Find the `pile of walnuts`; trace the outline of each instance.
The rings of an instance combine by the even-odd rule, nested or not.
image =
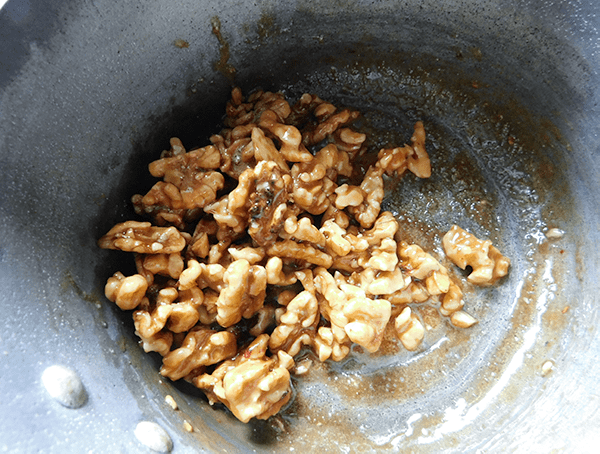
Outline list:
[[[161,179],[145,194],[132,197],[135,211],[153,222],[128,221],[117,225],[99,240],[99,247],[134,252],[137,274],[127,277],[118,271],[106,283],[105,296],[124,310],[133,310],[135,328],[145,351],[155,351],[164,357],[160,373],[173,380],[186,379],[205,392],[211,403],[222,402],[244,423],[254,417],[265,419],[277,413],[291,398],[290,372],[295,366],[294,357],[304,349],[311,349],[320,360],[340,361],[347,356],[353,343],[372,353],[378,350],[389,325],[407,350],[415,350],[424,338],[425,326],[410,305],[437,300],[439,313],[457,327],[469,327],[477,321],[463,310],[462,290],[436,259],[416,245],[398,239],[398,224],[391,213],[380,210],[384,194],[384,174],[397,179],[408,170],[421,179],[432,175],[422,122],[416,122],[410,145],[380,150],[375,163],[358,179],[352,162],[366,151],[366,136],[349,127],[359,114],[351,109],[339,109],[313,95],[305,94],[292,107],[280,93],[257,91],[245,99],[236,87],[226,108],[225,128],[206,147],[187,151],[179,139],[171,138],[171,148],[149,165],[150,174]],[[463,268],[472,266],[473,283],[487,286],[507,273],[509,262],[496,248],[455,226],[443,239],[449,258]]]

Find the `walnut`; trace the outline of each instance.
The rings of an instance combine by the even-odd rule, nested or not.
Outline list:
[[[167,150],[162,150],[160,157],[162,158],[166,158],[184,154],[187,153],[180,139],[176,137],[172,137],[170,140],[171,149]]]
[[[221,164],[220,168],[221,172],[225,173],[234,179],[238,179],[242,172],[250,168],[253,168],[256,163],[254,156],[254,148],[252,145],[250,136],[251,130],[257,125],[251,124],[246,127],[244,131],[248,136],[232,141],[231,137],[227,141],[223,136],[218,134],[210,137],[210,141],[217,147],[221,156]],[[249,132],[245,131],[249,128]]]
[[[338,256],[346,256],[352,249],[352,244],[345,238],[346,230],[341,227],[333,220],[326,220],[320,230],[325,237],[326,249]]]
[[[480,240],[473,235],[457,226],[453,225],[451,229],[444,236],[442,240],[443,247],[446,254],[451,261],[462,269],[464,269],[468,266],[472,267],[473,271],[468,277],[468,281],[474,284],[481,285],[489,285],[493,284],[508,273],[508,269],[510,265],[510,260],[502,255],[497,248],[493,246],[490,240]]]
[[[248,261],[251,265],[256,264],[260,262],[265,258],[266,254],[265,250],[261,247],[255,248],[248,246],[244,247],[231,247],[227,250],[235,262],[237,260],[244,259]]]
[[[283,240],[285,241],[276,242],[267,249],[267,253],[272,256],[277,256],[282,258],[286,258],[300,260],[319,266],[323,266],[328,269],[333,263],[332,258],[330,255],[315,248],[307,244],[300,244],[290,240]]]
[[[380,271],[375,268],[367,268],[359,273],[354,272],[351,276],[351,280],[361,287],[368,295],[391,295],[408,287],[411,279],[406,279],[400,267],[396,267],[391,271]]]
[[[333,268],[349,272],[359,272],[366,268],[372,268],[382,271],[394,271],[398,260],[396,252],[396,243],[393,238],[398,228],[398,224],[390,212],[382,212],[370,230],[357,230],[355,234],[349,233],[328,220],[321,229],[328,237],[326,241],[326,251],[333,256]]]
[[[405,269],[407,274],[410,276],[420,280],[424,280],[430,276],[433,272],[440,271],[447,274],[447,270],[432,256],[424,251],[422,248],[417,245],[410,245],[403,241],[398,246],[398,255],[401,261],[401,266]]]
[[[414,351],[421,343],[424,337],[425,329],[418,317],[407,307],[400,314],[395,321],[395,326],[398,338],[399,338],[405,348],[410,351]]]
[[[302,143],[302,136],[300,132],[296,127],[278,122],[277,114],[271,110],[266,110],[261,116],[259,126],[268,131],[278,138],[281,144],[279,152],[287,161],[294,162],[307,162],[313,159],[312,155]]]
[[[290,199],[290,194],[292,189],[290,176],[281,172],[276,163],[269,161],[260,161],[255,168],[246,170],[241,174],[236,188],[218,201],[205,207],[205,211],[213,215],[218,224],[225,228],[231,228],[235,232],[243,232],[248,225],[248,232],[260,247],[274,242],[288,212],[287,204]]]
[[[333,142],[339,150],[344,151],[348,153],[352,156],[355,156],[360,153],[363,144],[366,140],[366,134],[356,132],[349,128],[343,128],[337,130],[334,134]]]
[[[178,293],[176,289],[172,287],[168,287],[160,290],[157,295],[155,304],[151,304],[147,297],[144,299],[143,303],[139,305],[137,309],[133,314],[133,318],[136,331],[141,337],[147,338],[153,336],[164,328],[171,313],[173,308],[173,302],[178,298]]]
[[[167,355],[171,348],[173,341],[173,333],[169,331],[164,330],[158,332],[152,336],[146,337],[137,332],[137,330],[135,334],[139,336],[142,347],[146,353],[152,352],[156,352],[163,356]]]
[[[406,349],[415,351],[424,339],[425,330],[440,324],[440,313],[459,329],[471,326],[478,321],[464,311],[463,291],[440,262],[418,246],[398,240],[398,223],[390,212],[380,212],[384,194],[384,174],[399,177],[408,170],[423,179],[431,175],[431,164],[425,148],[424,123],[416,122],[410,145],[382,149],[358,186],[351,160],[363,154],[373,141],[348,126],[359,114],[348,109],[340,109],[314,95],[304,94],[292,108],[281,93],[257,91],[245,98],[239,88],[234,88],[227,104],[223,130],[209,138],[212,145],[187,152],[179,139],[171,138],[170,148],[148,167],[152,175],[161,178],[146,194],[132,197],[136,213],[150,217],[155,224],[130,221],[117,225],[98,241],[100,247],[133,252],[137,275],[126,277],[118,272],[108,280],[105,290],[108,298],[124,309],[133,310],[134,326],[145,351],[155,351],[164,357],[161,374],[174,380],[183,378],[206,392],[210,403],[223,403],[244,423],[253,418],[265,419],[277,413],[291,398],[290,371],[305,373],[311,360],[304,360],[295,367],[293,357],[307,346],[322,360],[342,361],[355,343],[371,353],[379,349],[388,324]],[[446,254],[461,267],[473,266],[470,282],[489,284],[506,274],[510,262],[492,246],[455,227],[444,238]],[[414,306],[432,300],[427,306],[414,310]],[[256,339],[251,343],[240,335]]]
[[[217,148],[213,146],[204,147],[184,154],[152,162],[149,166],[150,173],[156,177],[163,177],[164,182],[173,185],[180,193],[180,199],[169,193],[167,199],[176,199],[186,209],[202,208],[216,199],[217,191],[223,188],[224,178],[221,173],[205,169],[218,169],[220,165],[220,154]]]
[[[342,284],[338,286],[332,275],[324,268],[320,267],[315,270],[315,284],[318,291],[324,298],[321,304],[321,314],[330,321],[334,340],[341,344],[348,339],[362,346],[370,352],[377,351],[383,339],[383,333],[391,315],[391,305],[388,300],[381,299],[373,300],[367,297],[365,291],[354,285]]]
[[[412,155],[414,151],[412,147],[406,144],[405,146],[392,148],[382,149],[379,151],[377,165],[384,170],[387,175],[401,177],[408,168],[408,157]]]
[[[141,216],[146,215],[150,216],[158,226],[173,225],[180,229],[186,228],[186,222],[197,216],[197,212],[185,208],[181,194],[178,188],[174,184],[158,181],[144,196],[137,194],[131,198],[136,213]]]
[[[382,169],[390,176],[394,175],[400,177],[407,169],[420,178],[429,178],[431,175],[431,166],[429,157],[425,149],[425,132],[423,123],[419,121],[414,125],[414,132],[411,141],[411,145],[407,145],[400,147],[381,149],[378,155],[377,166]]]
[[[264,334],[254,340],[247,349],[237,355],[234,359],[225,361],[215,369],[211,375],[205,374],[193,379],[193,384],[199,388],[204,390],[208,397],[211,405],[218,402],[225,404],[240,421],[247,422],[254,417],[261,419],[265,419],[277,413],[290,399],[292,394],[291,390],[289,369],[294,366],[294,360],[286,353],[280,350],[276,356],[267,358],[266,354],[269,336]]]
[[[283,262],[281,258],[277,256],[274,256],[269,258],[265,266],[265,268],[267,275],[267,283],[271,285],[285,286],[294,284],[297,280],[296,276],[291,273],[287,275],[283,272]]]
[[[138,274],[132,276],[126,277],[120,272],[116,272],[107,282],[105,288],[105,295],[110,301],[114,302],[123,310],[131,310],[136,308],[142,301],[148,287],[148,282],[142,275]]]
[[[411,138],[411,144],[414,151],[414,154],[408,157],[408,169],[419,178],[429,178],[431,175],[431,167],[430,160],[425,148],[425,130],[422,121],[417,121],[414,127],[414,132]]]
[[[477,323],[477,321],[474,317],[467,313],[461,310],[453,312],[450,318],[452,325],[461,328],[467,328]]]
[[[326,240],[323,234],[313,224],[311,218],[307,217],[304,217],[299,220],[293,214],[285,219],[283,226],[283,230],[278,234],[282,239],[293,240],[300,243],[305,242],[321,247],[325,247]]]
[[[275,146],[273,142],[270,138],[266,137],[264,132],[259,128],[254,128],[252,131],[252,144],[254,148],[254,156],[257,162],[260,161],[270,161],[275,162],[280,169],[286,173],[290,171],[289,166],[288,166],[284,157],[281,153]]]
[[[332,134],[341,126],[351,122],[358,118],[358,112],[347,109],[344,109],[339,112],[334,114],[336,108],[332,105],[328,103],[323,103],[316,107],[314,112],[317,119],[322,120],[316,125],[310,128],[307,128],[303,134],[303,143],[307,146],[315,145],[322,141],[328,136]]]
[[[440,312],[445,316],[448,316],[457,311],[463,308],[464,304],[463,299],[462,301],[463,294],[461,290],[456,283],[451,281],[448,290],[442,299],[442,303],[440,308]]]
[[[352,172],[347,153],[338,151],[335,145],[330,144],[319,151],[312,161],[293,164],[291,175],[293,179],[293,200],[301,208],[314,215],[319,215],[326,211],[330,204],[337,186],[335,182],[338,174],[350,176]]]
[[[356,207],[362,204],[366,196],[365,192],[359,187],[355,186],[349,186],[348,184],[344,184],[336,189],[335,192],[336,193],[335,204],[336,208],[343,209],[349,206]]]
[[[357,206],[349,206],[348,210],[360,224],[364,228],[370,228],[378,217],[384,194],[384,184],[382,176],[383,170],[376,166],[371,166],[368,170],[360,186],[362,193],[366,195],[362,203]]]
[[[168,254],[180,252],[186,245],[185,237],[174,227],[154,227],[148,222],[127,221],[116,225],[111,229],[104,236],[99,239],[98,246],[104,249],[117,249],[128,252],[135,252],[149,254]]]
[[[334,335],[332,328],[323,326],[318,329],[317,334],[313,341],[313,347],[320,361],[324,362],[329,359],[336,361],[341,361],[348,355],[350,348],[350,343],[349,339],[344,342],[338,341]]]
[[[153,254],[144,256],[141,264],[143,269],[153,275],[159,274],[160,275],[168,276],[174,279],[178,279],[183,271],[184,263],[180,253],[175,253],[171,254]]]
[[[263,305],[266,292],[267,280],[267,276],[265,268],[257,265],[250,265],[248,261],[242,259],[234,262],[228,267],[223,275],[223,279],[224,287],[221,291],[217,303],[217,322],[224,327],[229,327],[239,322],[243,318],[251,318]]]
[[[223,331],[217,332],[205,327],[194,327],[186,336],[181,346],[167,354],[163,359],[163,364],[160,370],[161,375],[165,376],[173,380],[177,380],[186,376],[199,367],[215,364],[226,359],[231,358],[237,353],[237,347],[235,335],[227,331]]]
[[[278,234],[282,228],[286,215],[289,215],[288,204],[290,202],[292,189],[291,178],[288,174],[283,174],[279,168],[272,162],[259,162],[254,171],[254,190],[249,198],[250,206],[249,212],[250,218],[248,233],[259,246],[266,246],[275,242]]]
[[[315,295],[305,290],[300,293],[287,304],[285,313],[279,317],[279,323],[271,335],[269,342],[269,347],[271,351],[276,352],[282,350],[286,352],[292,357],[299,353],[300,349],[305,345],[312,345],[312,339],[316,334],[316,330],[319,319],[319,306]]]

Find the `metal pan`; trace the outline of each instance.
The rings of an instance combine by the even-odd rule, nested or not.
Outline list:
[[[220,1],[132,2],[10,0],[0,11],[0,279],[4,327],[0,335],[1,449],[10,452],[150,452],[133,435],[138,421],[156,421],[173,440],[173,452],[375,452],[593,452],[599,438],[598,356],[600,347],[597,271],[600,264],[600,220],[599,5],[595,2],[513,1],[249,2]],[[367,355],[355,350],[346,362],[317,366],[309,376],[295,381],[296,399],[279,417],[243,424],[221,408],[212,408],[195,388],[159,377],[159,358],[141,352],[129,317],[103,298],[104,281],[115,271],[131,267],[130,257],[98,250],[95,241],[115,223],[134,217],[128,198],[149,185],[145,168],[176,135],[188,146],[203,145],[217,129],[233,84],[247,92],[256,87],[283,91],[292,98],[308,90],[334,103],[359,109],[364,114],[358,125],[373,134],[372,147],[408,141],[414,120],[425,122],[434,173],[428,181],[407,177],[389,187],[383,207],[397,215],[404,236],[439,254],[441,236],[454,222],[492,240],[512,261],[511,273],[502,285],[467,294],[467,307],[481,322],[466,332],[442,324],[429,332],[420,351],[405,353],[389,342],[381,354]],[[82,380],[87,398],[79,409],[62,406],[47,393],[40,378],[47,367],[58,364],[72,368]],[[168,394],[180,405],[176,412],[164,402]],[[183,430],[184,420],[194,427],[193,433]]]

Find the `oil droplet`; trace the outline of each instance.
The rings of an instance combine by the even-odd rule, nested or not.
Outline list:
[[[154,422],[146,421],[141,421],[136,427],[134,433],[137,439],[144,445],[154,451],[158,452],[167,453],[171,451],[173,447],[173,444],[171,439],[167,432],[160,426]]]
[[[75,371],[63,366],[55,365],[47,368],[42,375],[42,383],[52,398],[56,400],[65,407],[72,408],[79,408],[85,404],[87,400],[87,394],[81,380]]]

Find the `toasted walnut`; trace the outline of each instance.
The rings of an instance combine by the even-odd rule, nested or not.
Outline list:
[[[235,140],[233,138],[233,132],[226,138],[219,134],[211,136],[210,140],[213,144],[218,149],[221,156],[221,164],[220,168],[221,172],[225,173],[234,179],[238,179],[242,172],[253,167],[256,163],[254,156],[254,148],[252,145],[250,135],[252,130],[256,125],[252,124],[244,128],[244,136]]]
[[[219,296],[217,303],[217,322],[224,327],[229,327],[237,323],[243,318],[251,318],[263,305],[266,292],[267,280],[266,268],[256,265],[251,266],[248,261],[242,259],[234,262],[227,268],[223,276],[224,287]]]
[[[223,331],[217,332],[204,327],[196,327],[189,332],[186,336],[181,347],[174,350],[167,354],[163,359],[163,364],[160,371],[161,375],[165,376],[173,380],[177,380],[186,376],[199,367],[215,364],[219,362],[232,357],[236,354],[237,350],[236,338],[233,334],[227,331]]]
[[[327,247],[326,251],[331,253],[333,260],[333,268],[349,272],[360,272],[365,268],[372,268],[382,271],[394,271],[398,260],[396,252],[396,243],[393,238],[398,228],[398,224],[389,212],[382,212],[370,230],[357,230],[355,234],[346,232],[330,221],[326,222],[321,230],[330,237],[326,240]],[[340,256],[336,251],[344,254]]]
[[[303,141],[306,146],[309,146],[317,144],[322,141],[328,136],[332,134],[341,126],[349,123],[358,117],[358,112],[346,109],[334,114],[336,109],[332,104],[324,103],[315,108],[314,115],[319,119],[323,119],[318,124],[311,128],[307,128],[303,134]]]
[[[172,137],[169,142],[170,142],[171,148],[168,150],[162,150],[160,157],[163,158],[167,158],[179,155],[185,154],[186,151],[180,139],[176,137]]]
[[[252,144],[254,148],[254,156],[257,161],[268,161],[275,162],[280,169],[286,173],[290,171],[289,167],[286,162],[285,158],[275,146],[273,142],[270,138],[266,137],[264,132],[259,128],[254,128],[252,131]]]
[[[178,285],[179,290],[186,290],[196,286],[197,284],[197,280],[202,273],[202,268],[199,262],[193,259],[188,261],[188,267],[180,273]]]
[[[169,225],[173,225],[181,229],[185,228],[186,221],[191,219],[197,214],[185,208],[181,194],[178,188],[174,184],[158,181],[144,196],[137,194],[131,198],[135,212],[139,215],[148,215],[160,226]]]
[[[398,337],[405,348],[410,351],[414,351],[421,343],[424,337],[425,329],[419,318],[415,314],[410,312],[406,313],[405,311],[411,309],[407,308],[396,318],[395,324]],[[406,317],[409,319],[405,321]]]
[[[343,209],[349,206],[356,207],[362,204],[366,196],[364,192],[360,187],[354,186],[349,186],[348,184],[344,184],[336,189],[335,192],[336,193],[335,204],[336,208]]]
[[[205,169],[218,169],[220,165],[220,154],[217,148],[213,146],[209,146],[180,155],[155,161],[149,165],[150,173],[156,177],[163,177],[165,183],[175,186],[180,193],[180,199],[169,193],[169,199],[176,198],[181,203],[183,208],[191,209],[196,208],[202,208],[216,199],[217,191],[223,188],[224,178],[221,173]]]
[[[373,300],[367,297],[365,291],[354,285],[342,284],[338,287],[337,283],[328,271],[321,267],[315,270],[315,284],[318,291],[324,298],[321,305],[321,314],[330,321],[333,334],[336,341],[341,344],[348,338],[371,352],[377,351],[382,341],[385,327],[391,315],[391,305],[388,300],[381,299]]]
[[[156,177],[164,177],[166,182],[171,182],[176,185],[180,181],[190,177],[196,171],[200,171],[206,169],[218,169],[220,166],[220,155],[217,148],[213,146],[207,146],[207,147],[181,153],[180,150],[169,157],[164,157],[159,160],[152,162],[149,166],[149,170],[152,175]],[[183,148],[183,145],[179,139],[175,138],[178,147]]]
[[[347,126],[360,114],[348,109],[340,109],[314,95],[304,94],[292,108],[281,93],[257,91],[245,98],[239,88],[234,88],[226,107],[225,128],[210,138],[212,145],[187,152],[179,139],[171,138],[170,148],[148,167],[151,174],[162,179],[145,194],[132,197],[136,213],[150,217],[155,225],[130,221],[116,226],[98,241],[101,247],[135,252],[136,275],[127,277],[118,272],[106,282],[106,296],[124,309],[133,309],[134,326],[145,351],[156,351],[164,357],[161,374],[174,380],[183,378],[205,391],[211,404],[222,402],[244,423],[253,418],[265,419],[279,411],[291,398],[290,371],[305,374],[312,360],[302,360],[296,368],[292,358],[307,346],[322,360],[342,361],[354,343],[372,353],[379,349],[388,324],[407,350],[417,350],[427,331],[439,326],[443,315],[452,325],[463,329],[478,322],[463,310],[463,294],[458,281],[453,281],[445,267],[421,248],[398,239],[398,223],[390,212],[380,212],[384,194],[384,174],[399,177],[408,170],[423,179],[431,175],[431,164],[425,148],[425,131],[422,122],[416,122],[410,146],[383,148],[358,185],[366,160],[355,170],[349,161],[363,155],[374,141]],[[459,267],[473,266],[470,282],[491,283],[506,274],[509,263],[494,247],[454,228],[444,238],[447,255],[459,260]]]
[[[194,385],[201,389],[205,390],[211,404],[218,402],[225,404],[240,421],[247,422],[254,417],[261,419],[265,419],[277,413],[291,398],[290,374],[288,370],[293,367],[295,361],[286,353],[280,350],[275,357],[266,357],[269,335],[263,334],[257,338],[249,347],[232,360],[228,360],[219,365],[211,375],[205,374],[193,379]]]
[[[174,253],[172,254],[157,254],[147,255],[143,258],[142,265],[143,269],[155,275],[157,274],[161,275],[168,276],[174,279],[178,279],[184,267],[184,263],[180,253]]]
[[[347,153],[338,151],[335,145],[330,144],[319,151],[312,161],[294,164],[291,171],[291,175],[293,179],[293,194],[294,202],[301,208],[314,215],[323,214],[331,204],[330,198],[334,197],[334,192],[337,186],[334,182],[338,174],[350,176],[352,172]]]
[[[398,246],[398,255],[401,261],[401,265],[406,271],[408,275],[420,280],[424,280],[430,276],[434,272],[440,271],[447,274],[447,272],[443,266],[432,256],[424,251],[422,248],[417,245],[410,245],[403,241]]]
[[[232,258],[235,260],[245,259],[252,265],[262,261],[265,257],[266,253],[263,247],[255,248],[248,246],[244,247],[229,247],[228,251]]]
[[[280,237],[284,239],[290,239],[299,242],[306,242],[320,247],[324,247],[326,242],[323,234],[313,224],[311,219],[307,217],[304,217],[299,220],[295,216],[291,215],[284,220],[283,229],[279,234]]]
[[[137,332],[142,337],[147,338],[153,336],[164,328],[171,313],[173,308],[173,302],[178,298],[178,293],[176,289],[172,287],[168,287],[160,290],[157,295],[155,304],[151,304],[147,297],[139,306],[133,315],[134,324]]]
[[[268,110],[261,115],[259,126],[268,131],[277,137],[281,143],[280,153],[287,161],[294,162],[307,162],[313,159],[312,155],[302,143],[302,136],[300,132],[296,127],[278,122],[277,114],[274,111]]]
[[[345,237],[346,231],[333,220],[326,220],[320,230],[323,235],[325,236],[326,248],[338,256],[345,256],[353,249],[351,243]]]
[[[284,219],[289,213],[287,203],[290,203],[292,189],[291,178],[288,174],[283,174],[274,162],[259,162],[254,171],[254,190],[249,198],[250,206],[249,212],[250,216],[250,224],[247,232],[259,246],[265,246],[274,242],[283,226]]]
[[[462,299],[463,295],[462,291],[457,284],[451,281],[447,292],[442,299],[442,303],[440,309],[441,315],[447,316],[463,308],[464,303]]]
[[[423,123],[419,121],[414,125],[414,132],[411,141],[411,145],[407,145],[400,147],[381,149],[378,155],[377,166],[385,171],[386,174],[400,177],[407,169],[420,178],[429,178],[431,175],[431,166],[429,157],[425,149],[425,132]]]
[[[149,254],[163,253],[168,254],[180,252],[186,245],[186,240],[175,227],[154,227],[148,222],[127,221],[116,225],[103,236],[98,242],[99,247],[106,249],[117,249],[128,252],[135,252]]]
[[[329,255],[307,244],[300,244],[290,240],[284,240],[274,244],[267,249],[267,253],[272,256],[277,256],[283,258],[302,260],[309,263],[319,266],[323,266],[329,268],[332,264],[332,257]]]
[[[288,103],[285,99],[282,93],[265,92],[261,90],[252,93],[248,98],[247,103],[243,103],[243,96],[233,95],[240,88],[234,88],[232,92],[232,100],[227,104],[226,111],[227,117],[225,121],[226,126],[233,127],[250,123],[257,123],[260,118],[265,111],[270,110],[276,114],[279,122],[283,122],[291,113],[291,109]],[[238,98],[242,101],[237,102]]]
[[[279,323],[271,335],[269,342],[269,347],[271,351],[276,352],[282,350],[286,352],[292,357],[299,353],[300,349],[305,345],[312,345],[313,338],[316,334],[316,330],[319,319],[319,306],[315,295],[305,290],[300,293],[287,304],[285,313],[279,317]]]
[[[403,147],[399,147],[383,149],[379,150],[377,165],[384,170],[387,175],[401,177],[408,168],[408,157],[412,155],[414,151],[412,147],[406,145]]]
[[[265,266],[265,268],[267,275],[267,283],[271,285],[285,286],[294,284],[297,280],[296,276],[292,272],[286,275],[283,271],[283,262],[280,257],[274,256],[269,258]]]
[[[142,335],[136,331],[135,334],[139,336],[142,347],[146,353],[152,352],[156,352],[163,356],[167,355],[171,348],[173,341],[173,333],[169,331],[163,330],[151,336],[147,337]]]
[[[362,193],[366,195],[363,202],[357,206],[350,206],[347,208],[363,228],[370,228],[378,217],[384,194],[384,185],[382,176],[383,170],[375,166],[371,166],[368,170],[360,186]]]
[[[123,310],[131,310],[136,308],[142,301],[148,287],[148,282],[142,275],[138,274],[132,276],[126,277],[120,272],[116,272],[107,282],[105,288],[105,295],[110,301],[114,302]]]
[[[510,265],[510,260],[502,255],[497,248],[493,246],[490,240],[480,240],[470,233],[453,224],[451,229],[444,236],[442,240],[443,247],[446,254],[451,261],[462,269],[464,269],[468,266],[472,267],[473,271],[468,277],[468,281],[474,284],[481,285],[489,285],[493,284],[508,273],[508,269]]]
[[[350,348],[350,339],[341,342],[337,340],[333,333],[332,328],[323,326],[318,329],[317,334],[313,341],[314,348],[315,352],[319,358],[319,360],[323,362],[329,359],[336,361],[341,361],[349,354]]]
[[[408,157],[408,169],[419,178],[429,178],[431,175],[431,167],[430,160],[425,148],[425,130],[422,122],[418,121],[414,127],[414,132],[411,138],[411,142],[414,154]]]
[[[409,282],[407,286],[404,288],[391,294],[387,294],[386,297],[393,305],[402,305],[412,303],[423,303],[430,299],[430,294],[428,293],[424,284],[420,282],[411,281],[410,277],[406,278],[405,282]]]
[[[477,323],[477,320],[469,314],[461,310],[458,310],[451,315],[450,319],[452,324],[457,327],[462,328],[467,328]]]
[[[339,129],[335,132],[333,142],[337,146],[339,150],[348,152],[350,155],[354,156],[358,154],[361,150],[362,146],[366,139],[366,134],[356,132],[349,128],[343,128]]]
[[[367,268],[359,273],[352,273],[351,280],[361,287],[367,294],[374,295],[390,295],[395,293],[408,287],[411,279],[406,279],[400,267],[396,267],[391,271],[380,271],[375,268]]]

